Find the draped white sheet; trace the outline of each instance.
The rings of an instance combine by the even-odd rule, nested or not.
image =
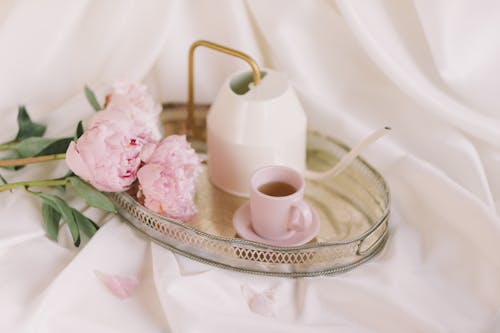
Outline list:
[[[246,275],[216,269],[173,254],[138,235],[118,218],[87,207],[76,197],[70,202],[104,225],[93,239],[75,250],[65,229],[56,244],[45,237],[38,200],[20,191],[0,193],[0,332],[231,332],[500,332],[500,100],[497,93],[500,86],[500,4],[496,1],[407,1],[315,0],[189,1],[5,0],[0,3],[0,143],[14,137],[17,104],[25,103],[34,119],[49,124],[49,137],[72,133],[77,121],[92,114],[81,91],[87,83],[102,97],[110,83],[118,79],[143,80],[161,102],[186,101],[188,44],[202,37],[252,54],[261,65],[287,71],[308,113],[310,124],[352,145],[372,129],[389,123],[395,130],[368,150],[364,156],[389,180],[393,199],[390,241],[382,253],[372,261],[342,275],[294,280]],[[196,100],[209,103],[225,77],[245,64],[202,49],[197,56]],[[94,276],[95,269],[115,274],[139,276],[140,286],[133,297],[124,301],[112,296]],[[241,291],[242,284],[259,291],[275,290],[275,317],[268,318],[251,312]],[[63,161],[28,167],[18,172],[1,172],[9,181],[55,177],[66,173]]]

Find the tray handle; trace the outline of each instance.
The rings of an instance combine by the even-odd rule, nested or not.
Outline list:
[[[386,217],[379,227],[378,227],[380,231],[377,230],[363,237],[359,242],[357,248],[356,254],[360,256],[364,256],[369,253],[375,248],[378,247],[379,244],[384,241],[388,234],[388,216],[386,216]],[[363,246],[367,241],[369,242],[370,237],[375,236],[373,235],[377,233],[380,233],[379,237],[365,248]]]

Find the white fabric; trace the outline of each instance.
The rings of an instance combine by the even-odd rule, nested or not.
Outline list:
[[[0,193],[0,332],[261,332],[500,332],[500,100],[497,93],[500,86],[500,7],[497,1],[364,1],[358,0],[318,1],[189,1],[5,0],[0,3],[0,111],[2,118],[0,143],[14,137],[17,104],[25,103],[34,119],[49,124],[49,137],[72,133],[77,121],[92,114],[81,92],[85,83],[96,89],[101,99],[109,83],[119,79],[143,80],[161,102],[186,101],[188,44],[202,37],[252,54],[262,66],[287,71],[308,113],[310,125],[352,144],[380,125],[391,125],[394,130],[366,152],[365,157],[382,172],[390,184],[393,199],[390,240],[379,257],[343,275],[303,279],[268,278],[224,271],[178,256],[144,239],[115,216],[106,215],[73,198],[70,202],[104,225],[94,238],[79,249],[73,248],[66,229],[56,244],[45,237],[38,200],[22,191]],[[201,48],[196,59],[196,101],[211,102],[224,78],[245,64]],[[93,274],[95,269],[108,273],[137,276],[141,285],[132,298],[123,301],[111,295]],[[274,289],[276,317],[265,317],[251,312],[241,291],[242,284],[260,292]],[[10,181],[56,177],[66,173],[63,161],[0,173]]]

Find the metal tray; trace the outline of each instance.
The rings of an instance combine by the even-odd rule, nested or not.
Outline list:
[[[161,245],[173,251],[193,259],[222,268],[251,273],[277,276],[300,277],[340,273],[353,268],[370,259],[382,249],[387,238],[390,209],[390,194],[386,183],[382,176],[362,158],[358,158],[353,164],[340,175],[330,180],[320,182],[306,181],[306,200],[315,207],[321,218],[320,232],[315,239],[305,245],[294,247],[279,247],[245,240],[238,237],[232,225],[232,215],[245,199],[230,195],[211,185],[207,178],[206,167],[197,184],[196,202],[199,212],[192,222],[184,223],[153,213],[140,204],[128,193],[115,193],[109,195],[117,205],[119,213],[133,226]],[[316,132],[308,132],[307,164],[310,169],[320,171],[330,168],[350,148],[334,139]],[[166,134],[185,132],[186,111],[182,105],[168,106],[163,119],[165,124]],[[195,112],[195,126],[190,128],[197,134],[190,138],[193,145],[200,154],[205,154],[204,135],[204,118],[207,109],[206,105]]]

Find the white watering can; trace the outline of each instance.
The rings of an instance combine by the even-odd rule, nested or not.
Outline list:
[[[191,46],[190,55],[190,75],[189,106],[191,117],[193,110],[193,59],[194,51],[197,46],[205,46],[243,59],[249,63],[253,72],[245,71],[234,73],[227,78],[220,90],[207,115],[208,172],[210,181],[216,186],[229,193],[240,196],[248,196],[248,186],[250,177],[256,169],[269,165],[282,165],[290,167],[302,173],[306,178],[318,180],[337,175],[355,159],[363,149],[386,133],[390,128],[386,127],[379,129],[363,140],[347,154],[330,170],[320,173],[307,170],[305,164],[306,154],[307,118],[303,108],[285,74],[271,69],[259,69],[255,62],[247,55],[220,45],[205,41],[198,41]]]

